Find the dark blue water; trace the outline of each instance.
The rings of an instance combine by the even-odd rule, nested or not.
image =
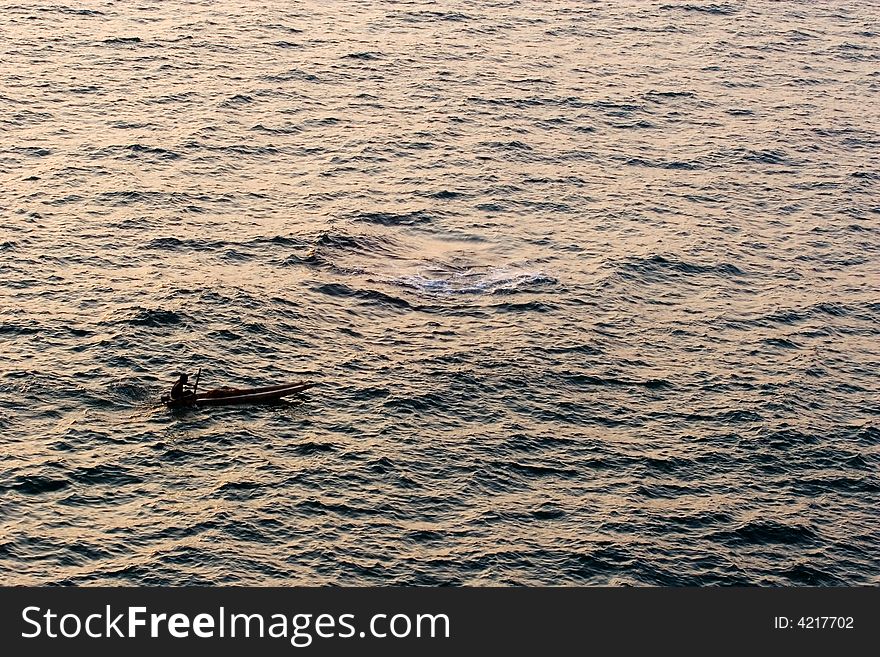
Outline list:
[[[3,584],[848,585],[880,583],[880,410],[877,373],[880,367],[880,33],[875,2],[477,2],[302,2],[5,3],[0,8],[0,578]],[[156,404],[179,372],[202,368],[201,386],[254,386],[311,378],[317,388],[275,404],[170,412]]]

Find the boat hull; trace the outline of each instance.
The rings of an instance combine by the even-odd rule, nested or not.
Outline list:
[[[316,385],[314,382],[306,381],[301,382],[256,388],[243,389],[233,388],[221,388],[197,394],[194,398],[191,396],[179,401],[162,400],[166,407],[173,408],[186,408],[196,406],[211,406],[234,405],[261,403],[277,400],[289,395],[302,392]]]

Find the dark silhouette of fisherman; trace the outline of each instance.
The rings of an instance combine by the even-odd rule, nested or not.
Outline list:
[[[170,393],[171,400],[175,402],[182,402],[186,396],[185,386],[188,381],[188,375],[184,373],[180,375],[177,381],[173,386]]]

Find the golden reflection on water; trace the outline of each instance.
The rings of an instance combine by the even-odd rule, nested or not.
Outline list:
[[[338,2],[97,5],[97,14],[74,13],[83,7],[9,7],[0,18],[0,210],[0,429],[4,435],[0,471],[0,570],[11,583],[469,584],[683,584],[792,583],[791,553],[814,549],[818,583],[868,583],[870,563],[834,560],[834,549],[870,554],[876,450],[877,207],[876,43],[867,35],[873,5],[686,4],[671,2],[591,4],[554,0],[497,8],[471,2],[409,5]],[[155,405],[175,371],[202,367],[205,385],[259,385],[310,376],[322,385],[289,405],[170,414]]]

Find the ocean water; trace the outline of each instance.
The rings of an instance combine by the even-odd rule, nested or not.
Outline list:
[[[0,584],[613,585],[880,585],[880,16],[875,2],[489,0],[29,2],[0,3]],[[201,369],[201,389],[313,379],[319,386],[298,397],[268,405],[169,412],[156,404],[179,372]]]

